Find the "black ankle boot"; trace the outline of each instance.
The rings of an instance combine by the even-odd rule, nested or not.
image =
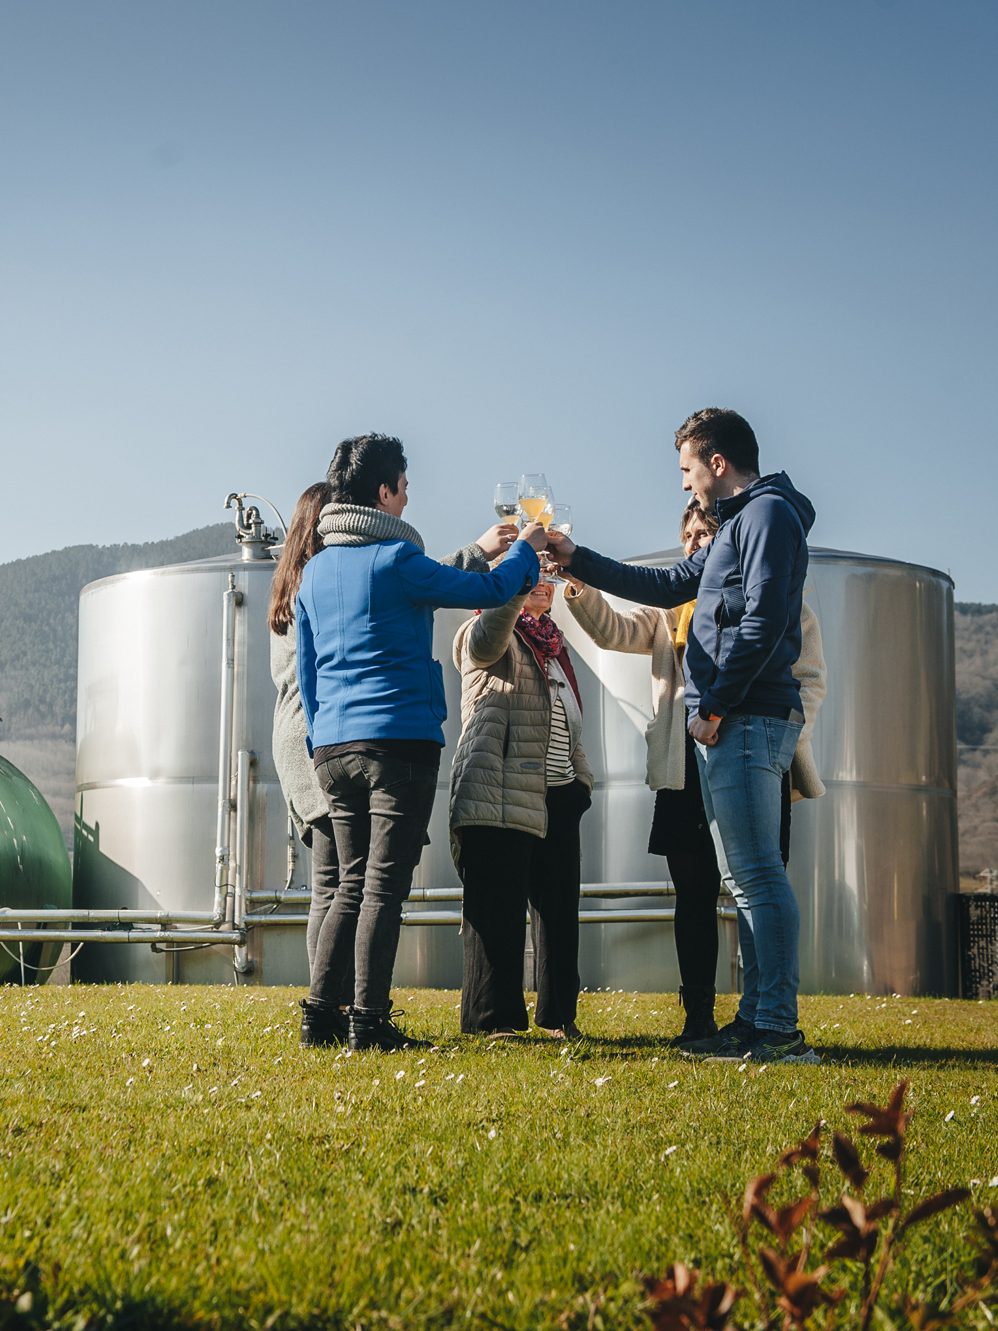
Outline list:
[[[717,1027],[713,1017],[715,998],[715,990],[711,987],[693,987],[687,986],[680,989],[680,1001],[685,1010],[684,1028],[680,1034],[669,1041],[670,1046],[681,1049],[694,1041],[710,1038],[717,1034]]]
[[[349,1046],[351,1050],[358,1051],[373,1049],[392,1051],[409,1049],[430,1048],[430,1042],[412,1038],[395,1024],[395,1018],[402,1016],[401,1012],[393,1012],[389,1009],[381,1012],[365,1012],[352,1009],[349,1015]]]
[[[308,1047],[321,1047],[346,1044],[349,1036],[349,1023],[347,1014],[338,1008],[327,1008],[316,1004],[306,998],[298,1002],[302,1010],[300,1045]]]

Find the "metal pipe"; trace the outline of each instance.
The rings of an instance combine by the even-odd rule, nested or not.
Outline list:
[[[237,756],[237,768],[235,826],[236,860],[234,879],[233,918],[232,922],[234,929],[242,931],[246,910],[246,902],[251,814],[251,769],[256,757],[249,750],[239,749]],[[233,959],[234,969],[240,974],[247,974],[254,968],[243,942],[235,947]]]
[[[33,929],[0,927],[0,941],[19,942],[40,941],[70,943],[95,942],[151,944],[158,941],[176,944],[234,944],[237,948],[245,946],[246,931],[255,927],[270,926],[306,926],[308,915],[268,915],[257,917],[246,915],[244,929],[142,929],[131,924],[119,929],[63,929],[41,928]],[[579,923],[661,923],[675,920],[675,908],[641,910],[579,911]],[[451,926],[461,924],[461,913],[456,911],[403,912],[402,924],[430,926]],[[12,912],[4,911],[3,918],[85,916],[89,913],[60,911]],[[738,916],[733,907],[720,907],[716,913],[721,920],[734,921]],[[115,917],[115,912],[103,911],[89,914]]]
[[[641,896],[675,895],[675,888],[671,882],[653,881],[636,881],[616,883],[582,883],[581,888],[581,896],[586,897]]]
[[[295,905],[309,904],[311,900],[311,892],[307,889],[302,890],[248,890],[245,895],[247,905],[251,907],[260,905],[277,906],[284,904]]]
[[[231,785],[232,734],[234,706],[236,607],[242,602],[242,594],[236,590],[234,572],[227,575],[227,587],[223,595],[221,692],[219,730],[218,798],[216,832],[214,898],[211,919],[220,926],[225,920],[230,858],[229,826],[232,807]]]
[[[179,923],[199,923],[208,924],[214,919],[210,911],[159,911],[135,909],[53,909],[39,908],[28,910],[0,908],[0,926],[6,922],[51,923],[146,923],[166,926]]]
[[[579,911],[579,923],[589,924],[671,922],[675,917],[675,908],[668,907],[659,909],[647,909],[592,911]],[[410,925],[459,925],[462,917],[459,911],[403,911],[402,923]],[[260,926],[294,925],[299,926],[307,924],[308,916],[301,914],[269,914],[257,916],[250,914],[244,919],[247,930]],[[720,907],[717,912],[719,919],[726,921],[735,921],[738,915],[733,907]]]
[[[641,881],[625,883],[583,883],[580,888],[580,897],[587,898],[642,897],[675,896],[674,884],[654,881]],[[463,893],[460,887],[454,888],[413,888],[410,892],[408,901],[459,901],[463,899]]]
[[[154,942],[227,944],[240,942],[244,935],[231,930],[206,929],[202,930],[142,929],[130,927],[119,930],[107,929],[88,930],[84,929],[0,929],[0,940],[13,942],[36,941],[75,943],[96,941],[118,943],[150,943]]]
[[[675,887],[670,883],[641,882],[625,884],[582,884],[580,895],[585,898],[643,897],[670,897],[675,895]],[[250,891],[246,893],[247,902],[257,905],[309,904],[312,895],[308,889],[290,891],[272,890]],[[463,897],[462,888],[412,888],[408,901],[461,901]]]

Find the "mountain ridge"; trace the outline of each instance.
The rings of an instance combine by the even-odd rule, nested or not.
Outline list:
[[[77,545],[0,564],[0,717],[4,718],[2,740],[24,741],[74,735],[79,594],[86,585],[107,576],[224,554],[235,549],[232,524],[218,523],[173,537],[139,544]]]

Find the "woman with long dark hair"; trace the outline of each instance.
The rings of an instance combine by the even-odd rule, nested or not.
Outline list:
[[[278,692],[273,725],[273,753],[281,788],[300,839],[312,852],[311,898],[306,935],[306,946],[311,976],[319,930],[338,887],[338,863],[328,806],[306,747],[307,730],[296,673],[295,603],[306,563],[323,547],[317,530],[321,509],[330,502],[332,492],[328,480],[308,486],[297,502],[273,579],[268,619],[271,635],[271,674]],[[312,1026],[307,1000],[302,1003],[303,1013],[301,1040],[303,1044],[324,1043]],[[346,976],[343,993],[335,996],[336,1007],[348,1005],[352,998],[352,977]]]

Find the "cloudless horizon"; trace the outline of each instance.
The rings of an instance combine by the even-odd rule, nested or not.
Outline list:
[[[998,601],[998,530],[974,514],[998,483],[998,430],[990,397],[998,362],[996,6],[987,0],[817,5],[567,0],[470,5],[454,0],[332,0],[0,2],[0,159],[4,182],[0,375],[5,561],[71,545],[156,540],[220,520],[227,491],[264,493],[287,517],[303,487],[322,476],[339,439],[372,429],[400,435],[410,458],[410,519],[439,553],[489,526],[494,482],[539,469],[574,510],[576,539],[619,558],[672,546],[683,502],[672,432],[693,409],[716,404],[741,410],[759,435],[763,472],[785,470],[818,510],[811,541],[949,570],[960,601]]]

